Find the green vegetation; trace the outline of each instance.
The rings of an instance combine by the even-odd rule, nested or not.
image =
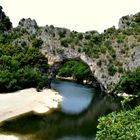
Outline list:
[[[129,94],[138,95],[140,95],[140,67],[138,67],[138,68],[131,72],[128,72],[126,76],[122,77],[119,83],[116,87],[116,91],[121,93],[125,92]]]
[[[97,66],[100,66],[101,70],[104,69],[104,65],[107,68],[109,76],[113,76],[117,73],[122,74],[124,74],[124,66],[122,69],[122,65],[115,65],[119,62],[123,64],[124,63],[128,63],[126,58],[130,58],[130,53],[134,51],[136,46],[138,46],[138,45],[140,38],[139,31],[140,33],[140,26],[139,22],[140,16],[140,12],[132,17],[126,16],[125,16],[121,19],[125,21],[121,23],[123,23],[125,27],[124,29],[116,29],[114,26],[104,31],[104,33],[100,34],[98,32],[94,31],[83,33],[78,33],[74,31],[69,33],[70,34],[61,33],[60,36],[60,42],[61,46],[65,48],[64,53],[67,48],[69,48],[79,53],[83,53],[83,52],[88,56],[94,60],[99,60],[96,62],[101,62],[103,57],[105,59],[107,66],[102,63],[99,64],[102,64]],[[132,57],[134,56],[133,54]]]
[[[8,18],[2,10],[3,9],[0,5],[0,32],[2,32],[10,30],[12,27],[12,23],[10,21],[9,16]]]
[[[96,139],[99,140],[139,140],[140,138],[140,106],[139,106],[135,108],[135,109],[127,111],[121,111],[121,112],[116,114],[115,112],[112,113],[106,116],[102,117],[99,119],[99,123],[97,127],[98,129],[96,136]]]
[[[139,130],[140,124],[140,105],[138,106],[134,109],[127,111],[125,109],[125,104],[133,99],[131,98],[126,98],[121,102],[122,104],[122,111],[118,113],[116,113],[114,112],[106,116],[99,118],[99,123],[97,127],[98,128],[97,135],[97,140],[119,140],[136,140],[140,139],[140,128]],[[125,92],[129,94],[138,95],[139,97],[140,93],[140,67],[138,67],[138,68],[131,72],[128,72],[126,76],[122,77],[119,83],[116,88],[116,92],[120,92],[121,93]]]
[[[16,46],[12,44],[13,40],[20,37],[24,32],[25,31],[19,31],[18,28],[14,31],[8,32],[10,33],[2,32],[9,30],[12,26],[12,25],[9,19],[2,10],[2,7],[0,7],[0,34],[0,92],[6,92],[13,91],[25,88],[34,87],[36,87],[38,90],[41,89],[48,84],[48,78],[47,74],[48,66],[47,59],[40,53],[39,48],[39,47],[42,43],[42,41],[38,39],[34,38],[33,37],[32,44],[33,45],[27,46],[25,42],[24,45],[22,42],[22,47]]]
[[[66,39],[61,39],[61,45],[64,47],[68,47],[69,45],[72,41],[72,39],[70,38],[64,38]]]
[[[83,82],[83,80],[88,80],[92,78],[92,74],[90,70],[86,65],[79,61],[76,61],[73,60],[65,62],[63,66],[58,72],[58,76],[63,77],[72,77],[78,81],[81,82]]]
[[[48,79],[46,74],[48,69],[47,59],[40,53],[38,49],[32,46],[28,47],[25,47],[23,51],[21,48],[9,45],[4,45],[0,44],[0,90],[1,92],[5,92],[17,90],[30,87],[36,87],[39,89],[40,89],[47,85]]]
[[[117,71],[114,65],[110,64],[112,65],[109,65],[108,70],[109,75],[113,76],[116,72]]]

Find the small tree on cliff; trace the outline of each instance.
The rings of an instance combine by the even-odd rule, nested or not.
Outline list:
[[[2,32],[10,30],[12,28],[12,24],[8,16],[6,16],[4,12],[1,10],[3,9],[1,5],[0,7],[0,31]]]

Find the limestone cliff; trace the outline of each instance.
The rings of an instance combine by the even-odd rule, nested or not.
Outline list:
[[[29,46],[34,43],[38,47],[40,47],[40,51],[45,55],[48,60],[49,64],[52,65],[52,73],[59,68],[59,64],[66,60],[75,59],[80,60],[87,64],[91,70],[95,78],[100,84],[103,89],[107,92],[113,91],[116,85],[119,81],[122,76],[126,74],[127,71],[132,70],[139,66],[140,66],[140,33],[139,35],[140,27],[140,13],[132,16],[126,16],[120,19],[119,24],[119,29],[115,29],[115,27],[112,27],[104,31],[104,33],[100,34],[96,31],[89,31],[85,33],[79,33],[75,31],[71,31],[67,29],[50,26],[39,27],[35,20],[27,19],[22,19],[19,23],[18,27],[11,30],[11,32],[20,33],[19,37],[13,40],[13,44],[19,47],[21,47],[25,45]],[[56,67],[55,64],[57,64],[57,69]],[[55,68],[53,69],[54,64]]]

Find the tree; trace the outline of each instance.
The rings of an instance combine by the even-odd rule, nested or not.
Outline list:
[[[5,44],[1,45],[0,46],[0,90],[2,92],[6,92],[13,91],[25,88],[35,87],[39,89],[44,88],[42,87],[47,86],[48,80],[47,72],[48,70],[48,63],[47,59],[43,56],[39,50],[39,48],[36,48],[32,46],[29,47],[25,46],[25,49],[19,49],[19,47]]]
[[[128,72],[126,76],[122,77],[120,81],[116,87],[116,91],[119,92],[125,92],[129,94],[140,95],[140,87],[139,89],[140,85],[140,67],[137,68],[137,69],[131,72]]]
[[[12,24],[9,18],[9,16],[8,18],[2,10],[3,9],[0,5],[0,31],[3,31],[1,32],[6,31],[7,31],[11,29],[12,28]]]

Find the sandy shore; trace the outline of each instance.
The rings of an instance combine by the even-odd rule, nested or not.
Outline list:
[[[62,97],[56,91],[49,89],[44,89],[43,91],[39,92],[36,91],[36,89],[32,88],[28,89],[26,89],[15,92],[14,93],[0,94],[0,122],[2,122],[3,121],[19,115],[33,111],[34,111],[37,113],[45,113],[49,111],[50,111],[51,108],[58,108],[59,103],[62,99]]]
[[[15,136],[11,135],[4,135],[0,134],[0,140],[23,140]]]

